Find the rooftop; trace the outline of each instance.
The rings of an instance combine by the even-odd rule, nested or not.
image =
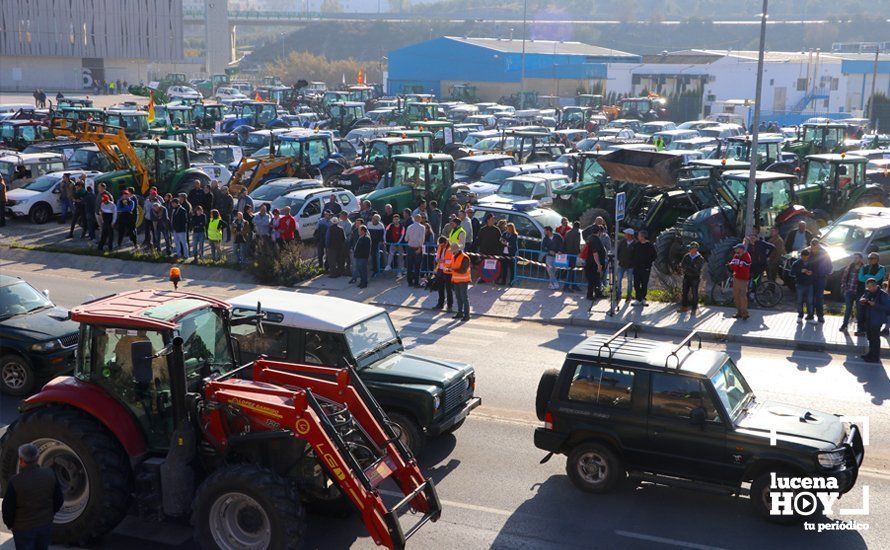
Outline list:
[[[210,306],[224,308],[228,307],[225,303],[215,299],[185,292],[153,290],[137,290],[104,297],[75,307],[71,311],[71,319],[78,322],[95,323],[109,323],[115,326],[131,327],[152,330],[164,330],[176,328],[177,320],[187,313],[203,307]]]
[[[263,311],[279,314],[283,316],[282,325],[326,332],[342,332],[354,325],[384,312],[382,308],[339,298],[289,291],[270,289],[260,289],[228,300],[233,307],[253,311],[259,302]]]
[[[601,47],[573,41],[531,40],[525,40],[525,53],[530,54],[597,56],[620,57],[639,57],[634,54],[608,48]],[[459,42],[506,53],[521,53],[523,49],[523,41],[519,39],[485,38],[473,38],[449,36],[445,38]]]
[[[699,349],[686,346],[679,348],[677,344],[660,342],[641,338],[620,336],[606,345],[611,336],[594,336],[583,341],[570,350],[569,355],[585,360],[611,360],[619,363],[632,364],[637,367],[662,369],[666,368],[673,369],[679,365],[683,371],[705,375],[713,368],[724,363],[727,357],[725,353],[719,351]]]

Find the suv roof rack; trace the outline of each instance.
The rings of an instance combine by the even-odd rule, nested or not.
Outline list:
[[[698,344],[698,349],[701,349],[701,337],[697,330],[693,330],[666,358],[665,363],[665,369],[669,368],[669,363],[672,356],[677,362],[675,368],[679,370],[685,360],[693,354],[691,352],[682,359],[681,360],[678,354],[684,347],[688,347],[691,351],[692,347],[692,340],[697,338]]]
[[[602,355],[603,349],[606,349],[608,353],[607,359],[611,361],[614,351],[609,345],[622,336],[627,340],[627,335],[630,331],[634,331],[634,338],[638,338],[638,328],[634,323],[630,322],[614,333],[611,337],[601,344],[597,351],[597,358],[599,359],[603,357]]]

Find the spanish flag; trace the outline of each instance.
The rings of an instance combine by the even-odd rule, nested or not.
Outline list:
[[[153,91],[150,91],[148,106],[148,122],[150,123],[154,122],[155,118],[155,107]]]
[[[363,69],[360,68],[358,72],[357,78],[357,82],[360,86],[364,84],[364,74]]]
[[[256,92],[255,95],[255,101],[258,102],[262,102],[263,100],[263,99],[259,92]]]

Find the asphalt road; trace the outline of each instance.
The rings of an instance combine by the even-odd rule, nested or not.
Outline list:
[[[459,326],[444,316],[404,309],[391,312],[407,346],[420,353],[470,362],[476,367],[478,393],[484,400],[459,432],[432,442],[420,460],[425,471],[435,480],[445,507],[441,521],[426,526],[410,541],[413,548],[753,548],[890,548],[890,445],[885,438],[890,431],[890,416],[885,405],[890,399],[890,385],[885,369],[842,357],[821,353],[731,346],[726,350],[736,358],[753,389],[762,397],[844,414],[869,417],[870,442],[857,489],[840,502],[847,508],[861,502],[861,486],[869,486],[870,515],[841,517],[869,524],[868,530],[813,533],[799,526],[781,527],[768,524],[755,517],[746,498],[737,499],[673,488],[626,483],[612,494],[597,496],[579,493],[568,481],[561,456],[539,465],[543,453],[532,445],[532,432],[537,423],[532,402],[540,373],[546,368],[559,366],[566,351],[592,332],[581,328],[480,318]],[[33,265],[0,265],[4,273],[23,276],[39,289],[49,289],[52,300],[67,308],[89,297],[140,287],[163,286],[161,281],[133,279],[125,276],[95,277],[88,273],[40,273]],[[169,524],[158,525],[128,520],[103,542],[106,548],[192,547],[187,526]],[[357,517],[340,520],[311,517],[307,548],[374,548]],[[245,291],[245,286],[191,283],[191,290],[226,297]],[[0,427],[16,418],[16,400],[0,397]]]

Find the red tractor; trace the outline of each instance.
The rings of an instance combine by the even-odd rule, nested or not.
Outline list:
[[[192,520],[195,541],[205,548],[298,548],[307,525],[304,507],[327,511],[357,508],[374,542],[398,550],[425,522],[438,520],[442,509],[432,481],[424,478],[409,450],[351,366],[311,366],[260,360],[238,367],[233,360],[239,343],[231,337],[230,326],[261,321],[262,312],[235,318],[226,302],[182,292],[139,290],[99,299],[74,308],[70,317],[81,324],[75,375],[56,378],[20,406],[21,414],[0,439],[0,486],[16,473],[18,446],[30,442],[39,447],[39,464],[54,469],[64,487],[65,503],[55,518],[54,541],[64,544],[84,543],[110,532],[130,511],[147,518]],[[418,523],[403,531],[398,514],[409,507],[420,513]],[[389,509],[380,495],[384,487],[405,497]]]

